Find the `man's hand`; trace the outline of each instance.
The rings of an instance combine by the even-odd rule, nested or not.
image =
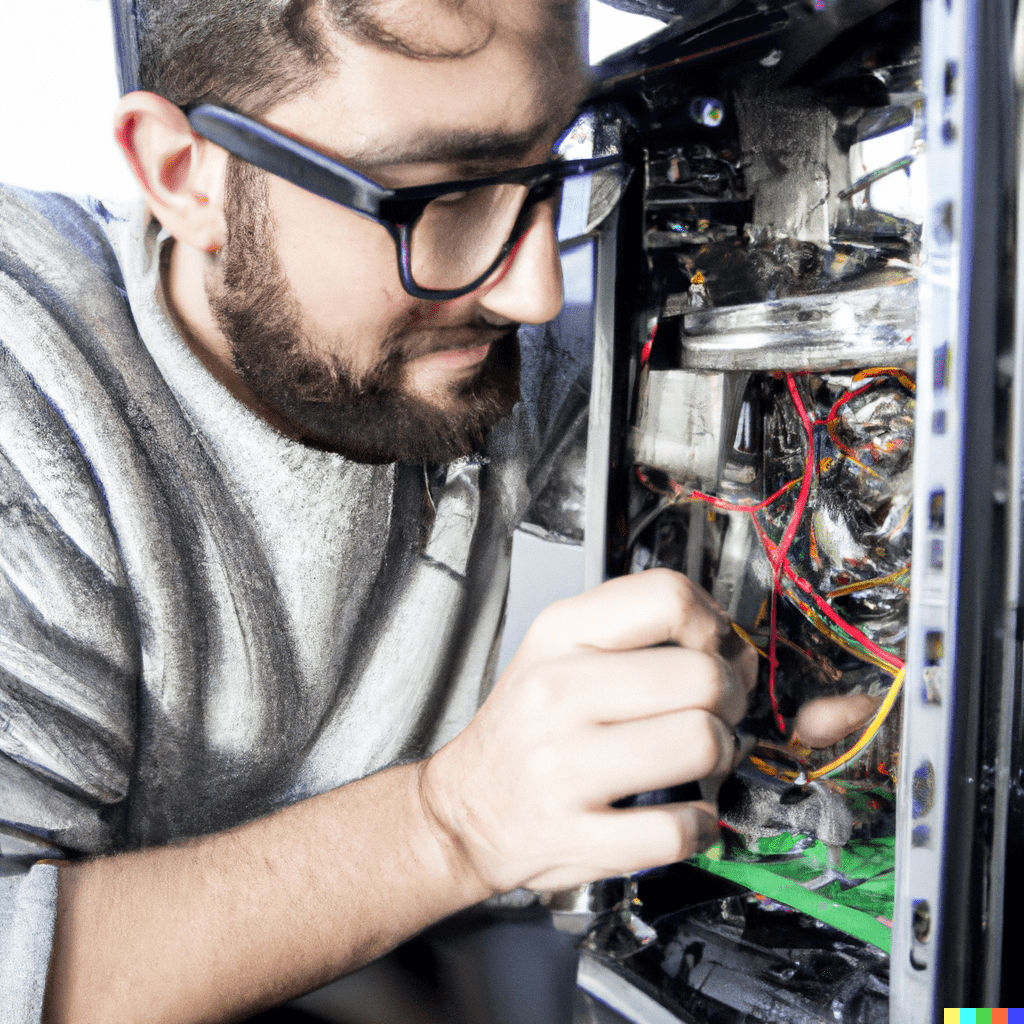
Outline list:
[[[421,789],[426,809],[464,858],[467,866],[494,893],[520,886],[552,890],[679,860],[713,844],[718,837],[716,808],[705,802],[613,810],[610,803],[628,795],[728,773],[738,752],[731,729],[742,719],[756,676],[756,653],[746,645],[736,652],[729,620],[706,593],[679,574],[660,569],[618,578],[584,595],[556,603],[539,616],[493,692],[467,729],[422,766]]]
[[[810,748],[819,749],[834,745],[850,734],[860,731],[872,719],[883,699],[860,693],[847,694],[813,699],[800,708],[793,726],[793,735]]]
[[[49,1023],[232,1021],[317,986],[370,960],[429,925],[492,894],[522,885],[551,889],[677,860],[715,841],[717,814],[710,803],[614,810],[609,802],[633,793],[726,772],[737,754],[730,727],[741,719],[756,672],[752,650],[724,660],[718,648],[729,635],[729,622],[708,596],[677,574],[658,570],[612,581],[586,595],[554,605],[539,618],[487,702],[464,732],[425,763],[396,766],[226,832],[171,846],[62,865],[57,924],[44,1019]]]

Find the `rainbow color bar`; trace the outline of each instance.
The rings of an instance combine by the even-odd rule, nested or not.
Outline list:
[[[944,1008],[943,1024],[1024,1024],[1024,1008]]]

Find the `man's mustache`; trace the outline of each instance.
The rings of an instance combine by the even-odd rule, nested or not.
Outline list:
[[[403,367],[414,360],[440,352],[473,349],[488,343],[492,348],[481,367],[495,359],[503,359],[502,353],[515,348],[518,324],[496,326],[481,322],[474,324],[393,332],[383,348],[386,354],[369,372],[359,378],[336,363],[334,373],[326,377],[318,373],[292,374],[290,389],[293,402],[311,407],[339,403],[339,380],[348,380],[349,399],[393,390],[401,386]]]

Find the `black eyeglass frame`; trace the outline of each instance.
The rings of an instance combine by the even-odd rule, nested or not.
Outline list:
[[[509,255],[526,230],[531,208],[552,195],[563,180],[624,162],[619,155],[573,160],[561,160],[507,171],[485,178],[466,179],[397,189],[388,188],[291,137],[225,107],[203,103],[185,111],[191,127],[198,134],[241,159],[309,191],[364,216],[383,226],[395,241],[400,279],[405,290],[415,298],[443,301],[460,297],[479,287]],[[498,184],[520,184],[529,188],[510,236],[491,265],[471,283],[457,289],[439,290],[420,287],[412,278],[410,243],[413,229],[429,203],[442,196]]]

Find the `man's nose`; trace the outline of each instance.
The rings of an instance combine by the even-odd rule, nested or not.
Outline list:
[[[533,208],[530,225],[513,251],[491,278],[477,293],[477,302],[481,308],[505,321],[519,323],[545,323],[559,314],[563,303],[562,272],[554,221],[553,204],[544,201]]]

